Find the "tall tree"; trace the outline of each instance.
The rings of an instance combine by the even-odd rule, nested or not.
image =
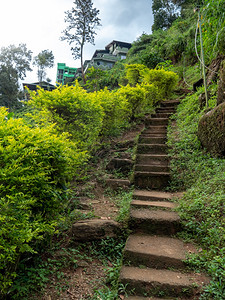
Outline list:
[[[19,86],[18,81],[24,79],[27,71],[31,71],[30,63],[32,58],[32,51],[28,50],[25,44],[19,44],[19,46],[11,45],[7,47],[2,47],[0,51],[0,105],[12,108],[18,107],[19,103]]]
[[[61,38],[61,40],[65,40],[71,45],[71,50],[73,55],[75,59],[81,59],[81,67],[82,75],[84,83],[86,83],[86,80],[84,72],[83,61],[83,52],[85,43],[90,43],[94,45],[94,38],[96,34],[95,30],[97,26],[100,26],[100,20],[98,16],[99,10],[93,7],[92,0],[76,0],[73,2],[75,6],[69,11],[65,11],[65,15],[66,13],[65,22],[69,24],[63,32],[64,35]]]
[[[170,0],[153,0],[152,5],[152,9],[154,18],[154,22],[152,27],[152,31],[159,30],[157,29],[162,29],[164,30],[169,28],[172,24],[178,17],[179,15],[179,11],[178,7],[174,3],[174,1]]]
[[[54,65],[54,56],[52,52],[53,51],[46,50],[42,50],[38,55],[34,57],[34,61],[33,64],[38,67],[37,76],[38,74],[38,80],[40,83],[45,79],[46,75],[46,68],[52,68]]]

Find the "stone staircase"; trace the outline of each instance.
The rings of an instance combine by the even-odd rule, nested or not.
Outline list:
[[[170,181],[169,162],[167,152],[166,139],[168,120],[171,114],[175,111],[178,100],[172,101],[164,101],[152,116],[146,122],[146,126],[139,138],[134,176],[134,183],[136,190],[134,191],[130,214],[129,226],[132,232],[127,241],[124,251],[123,264],[120,275],[120,282],[125,286],[129,295],[128,300],[165,299],[198,299],[198,295],[203,285],[210,281],[204,275],[187,272],[187,268],[183,261],[186,257],[186,253],[195,251],[193,246],[184,243],[173,236],[177,231],[181,230],[181,224],[180,219],[177,213],[173,211],[177,204],[170,201],[175,195],[164,191]]]

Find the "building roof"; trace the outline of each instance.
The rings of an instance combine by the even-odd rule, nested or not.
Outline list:
[[[97,57],[98,54],[108,54],[109,52],[110,51],[106,50],[98,49],[100,50],[96,50],[93,55],[92,58],[92,59],[96,57]]]
[[[45,82],[47,81],[41,81],[43,82],[27,83],[23,83],[23,88],[25,89],[26,86],[29,90],[33,91],[34,90],[36,91],[38,86],[39,86],[44,89],[47,90],[52,90],[56,88],[56,86],[51,84],[52,83]]]
[[[106,46],[105,47],[106,51],[107,50],[114,44],[115,44],[121,47],[128,48],[128,49],[131,48],[132,44],[131,43],[123,42],[114,40]]]

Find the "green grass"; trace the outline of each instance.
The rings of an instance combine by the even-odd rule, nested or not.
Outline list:
[[[199,245],[202,250],[198,255],[193,255],[189,260],[189,264],[197,269],[206,271],[211,276],[212,280],[210,284],[205,290],[202,299],[213,299],[218,300],[225,299],[225,221],[224,214],[225,192],[225,159],[212,157],[202,148],[197,136],[198,121],[204,113],[204,109],[200,111],[198,100],[201,89],[196,94],[186,97],[179,106],[175,117],[176,123],[176,128],[170,128],[168,141],[168,145],[171,146],[170,154],[172,158],[171,164],[173,180],[171,186],[171,190],[187,190],[180,201],[179,213],[185,225],[186,230],[182,235],[187,239],[192,240]],[[215,105],[215,96],[209,102],[212,109]]]

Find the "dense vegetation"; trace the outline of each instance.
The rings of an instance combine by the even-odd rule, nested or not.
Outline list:
[[[1,247],[0,266],[1,270],[0,285],[2,294],[7,294],[16,274],[20,258],[29,253],[36,253],[41,245],[41,241],[54,233],[58,225],[60,218],[69,201],[66,190],[71,179],[80,180],[85,172],[84,164],[95,152],[100,146],[103,139],[112,135],[117,135],[132,122],[152,110],[153,106],[175,87],[178,79],[175,73],[162,70],[150,70],[146,68],[143,74],[139,74],[138,84],[126,85],[115,91],[110,91],[106,88],[97,92],[88,92],[81,87],[78,82],[73,86],[61,86],[51,92],[39,89],[38,93],[31,93],[31,100],[27,103],[32,108],[26,119],[14,118],[12,113],[9,114],[6,108],[1,108],[1,160],[2,164],[0,177],[1,187],[1,200],[0,204],[1,212]],[[128,82],[134,81],[132,72],[129,72]]]
[[[209,287],[207,287],[202,299],[223,299],[225,296],[225,287],[224,283],[225,269],[225,263],[224,259],[225,255],[224,214],[224,201],[225,189],[224,180],[225,160],[221,158],[212,157],[202,149],[197,136],[199,118],[205,113],[205,108],[201,109],[199,106],[198,97],[202,90],[201,88],[196,94],[186,97],[178,107],[177,114],[173,117],[176,121],[176,128],[170,128],[168,143],[170,147],[171,163],[171,169],[173,176],[172,189],[181,189],[186,191],[180,202],[179,212],[185,225],[185,230],[181,235],[184,239],[194,241],[201,250],[198,255],[194,255],[190,257],[189,264],[197,270],[205,269],[211,277],[212,281]],[[209,106],[212,108],[217,104],[215,97],[210,100]]]
[[[1,162],[0,183],[1,187],[0,208],[0,288],[2,298],[8,296],[14,299],[25,299],[29,289],[20,289],[25,281],[30,282],[30,287],[36,270],[25,266],[31,255],[39,253],[44,244],[50,245],[51,237],[60,227],[65,220],[65,215],[70,214],[69,207],[70,200],[68,190],[69,184],[72,179],[76,182],[83,180],[88,167],[87,161],[113,136],[117,136],[148,113],[151,113],[158,102],[172,96],[172,92],[176,87],[178,80],[181,88],[190,88],[194,82],[201,78],[202,67],[199,61],[200,45],[197,22],[201,21],[206,63],[208,67],[214,58],[224,55],[225,45],[225,0],[208,0],[198,1],[199,19],[197,11],[194,15],[195,0],[171,0],[165,1],[153,0],[154,21],[152,35],[144,34],[137,39],[130,50],[126,61],[117,63],[113,69],[107,71],[90,69],[85,84],[76,82],[69,86],[60,86],[51,92],[40,88],[37,94],[32,92],[30,102],[23,104],[22,112],[17,110],[17,99],[18,89],[12,92],[12,105],[9,99],[0,99],[5,106],[0,108],[0,148]],[[182,102],[175,117],[177,128],[171,126],[168,143],[171,147],[173,180],[170,189],[188,189],[181,201],[180,212],[187,229],[182,237],[194,240],[202,249],[198,256],[190,258],[190,264],[196,268],[204,268],[212,278],[212,283],[206,290],[203,299],[225,299],[224,224],[224,159],[212,157],[202,149],[197,136],[198,119],[206,112],[205,103],[199,103],[199,97],[203,92],[203,88],[199,88],[196,93],[188,95]],[[214,76],[208,88],[210,92],[209,109],[216,106],[218,76]],[[3,80],[9,85],[7,73],[12,67],[9,61],[5,62],[0,56]],[[71,264],[75,261],[81,250],[68,249],[67,255]],[[20,75],[17,71],[10,82],[17,87],[18,78],[30,67],[26,63]],[[45,268],[45,264],[41,262],[39,267],[44,281],[51,272]],[[23,268],[29,272],[31,280],[23,280],[18,276]],[[114,299],[116,295],[115,288],[112,294],[108,288],[106,297],[100,295],[102,299]],[[7,110],[14,107],[14,115]],[[116,285],[115,272],[112,282]]]

